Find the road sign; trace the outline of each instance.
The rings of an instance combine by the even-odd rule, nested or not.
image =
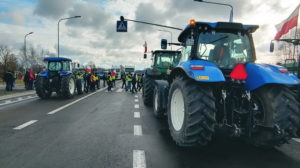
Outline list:
[[[117,32],[127,32],[127,21],[117,21]]]

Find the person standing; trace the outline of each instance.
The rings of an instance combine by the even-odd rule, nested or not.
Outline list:
[[[29,78],[28,83],[29,87],[28,88],[29,90],[33,90],[34,76],[33,71],[31,70],[29,70]]]
[[[26,91],[27,90],[29,90],[29,71],[26,71],[24,77],[23,81],[24,81]]]
[[[105,72],[103,75],[103,87],[105,87],[106,86],[107,76]]]
[[[142,86],[142,78],[141,74],[138,74],[137,77],[137,89],[139,92]]]
[[[131,90],[132,78],[132,74],[130,73],[128,73],[126,77],[127,84],[126,91],[127,93],[128,89],[130,91]]]
[[[100,83],[99,76],[96,74],[95,73],[96,86],[97,89],[100,89]]]
[[[136,93],[137,92],[136,85],[137,81],[136,78],[136,74],[134,74],[132,78],[132,86],[131,91],[132,93]]]
[[[95,89],[96,81],[94,72],[92,72],[90,78],[91,83],[90,88],[91,91],[95,91]]]
[[[110,72],[107,77],[107,79],[108,91],[111,91],[113,78]]]
[[[13,83],[14,82],[14,78],[13,74],[9,71],[7,71],[4,76],[4,80],[6,84],[6,91],[12,91]]]
[[[121,77],[122,81],[122,88],[125,88],[126,90],[126,77],[125,73],[122,73]]]

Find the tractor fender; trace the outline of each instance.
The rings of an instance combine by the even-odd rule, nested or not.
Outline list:
[[[43,71],[39,73],[38,76],[41,77],[48,77],[48,71]]]
[[[162,74],[160,72],[156,71],[157,72],[153,71],[152,70],[151,68],[147,68],[145,71],[145,75],[152,76],[159,76]]]
[[[300,81],[294,74],[290,73],[283,73],[279,70],[285,67],[266,64],[247,63],[246,66],[246,71],[248,75],[247,79],[246,80],[246,89],[251,91],[252,90],[256,89],[263,86],[267,84],[274,84],[293,85],[299,85]]]
[[[221,70],[214,64],[208,61],[200,60],[188,60],[190,61],[182,62],[176,67],[176,68],[172,70],[171,75],[172,78],[176,76],[180,73],[184,73],[186,75],[190,78],[198,82],[224,82],[225,80],[225,78]],[[191,66],[203,66],[203,69],[201,70],[195,70],[191,69]]]
[[[163,110],[167,109],[168,99],[169,89],[169,85],[168,81],[164,80],[155,80],[155,87],[157,88],[158,96],[158,109],[163,109]]]
[[[60,71],[59,74],[62,78],[62,76],[67,76],[71,74],[74,74],[70,71]]]

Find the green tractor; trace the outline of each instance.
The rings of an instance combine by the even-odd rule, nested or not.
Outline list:
[[[58,57],[46,57],[44,60],[47,66],[47,68],[41,72],[39,74],[36,81],[35,86],[37,95],[42,99],[46,99],[50,97],[52,93],[52,92],[56,92],[56,94],[63,97],[64,98],[70,98],[74,96],[77,91],[77,94],[82,94],[84,90],[84,81],[82,75],[77,74],[75,75],[74,71],[71,64],[72,60],[68,58]]]
[[[152,54],[152,63],[151,67],[146,69],[144,74],[143,81],[143,88],[142,93],[143,97],[143,101],[146,106],[151,106],[153,105],[153,101],[154,83],[155,80],[168,80],[170,70],[177,66],[181,57],[181,53],[180,51],[166,50],[155,50]],[[146,58],[146,56],[143,57]]]

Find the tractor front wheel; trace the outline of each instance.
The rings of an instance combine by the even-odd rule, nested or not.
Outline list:
[[[146,106],[152,106],[153,104],[153,93],[154,85],[154,81],[150,76],[146,75],[145,76],[143,79],[143,86],[142,91],[143,101]]]
[[[196,146],[194,145],[205,146],[211,141],[216,121],[215,116],[216,109],[215,105],[215,101],[211,87],[206,85],[202,85],[190,79],[182,77],[177,77],[172,83],[169,93],[168,104],[168,122],[171,135],[176,144],[180,146]]]

